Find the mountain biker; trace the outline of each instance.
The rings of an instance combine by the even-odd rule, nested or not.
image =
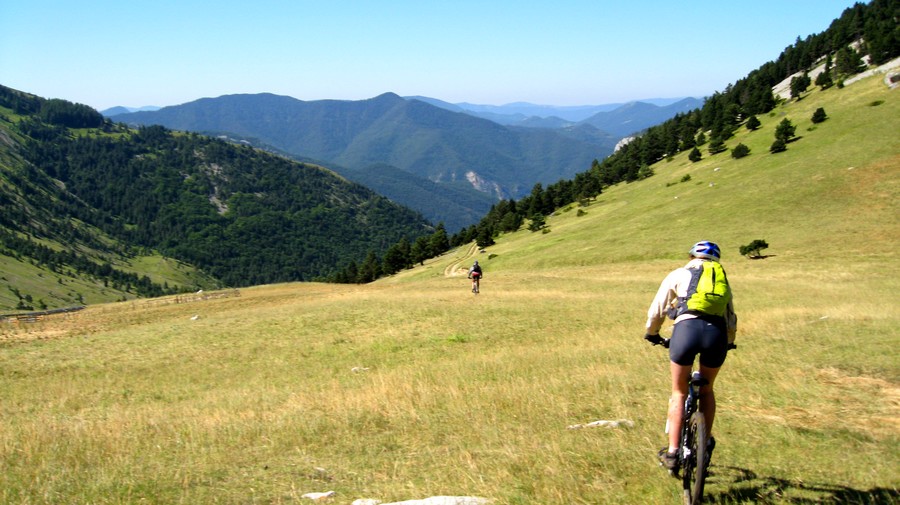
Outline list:
[[[474,283],[478,283],[483,276],[482,268],[476,259],[471,267],[468,271],[468,278],[473,280],[473,291],[474,289]]]
[[[669,345],[672,392],[668,413],[668,446],[661,449],[658,454],[659,462],[668,470],[673,470],[677,464],[677,456],[682,420],[681,412],[688,389],[688,382],[696,354],[700,355],[700,373],[709,383],[700,388],[700,407],[704,414],[708,433],[712,432],[716,406],[713,384],[727,354],[729,343],[734,341],[737,323],[732,301],[728,301],[725,316],[714,316],[693,312],[682,313],[675,320]],[[721,254],[718,244],[705,241],[694,244],[689,253],[690,261],[684,266],[669,273],[662,283],[648,311],[645,339],[653,343],[663,343],[659,331],[669,311],[678,301],[678,296],[685,297],[692,277],[688,268],[695,267],[709,260],[719,261]],[[715,440],[709,435],[708,450],[710,454],[715,445]]]

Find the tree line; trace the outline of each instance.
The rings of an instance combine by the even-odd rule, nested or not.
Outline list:
[[[900,55],[895,0],[876,0],[849,8],[824,32],[798,40],[778,57],[706,99],[703,106],[650,128],[573,179],[535,185],[530,194],[518,200],[501,200],[477,223],[449,236],[442,222],[430,229],[417,214],[401,209],[357,184],[335,191],[335,180],[319,170],[300,169],[293,162],[197,135],[171,132],[161,127],[145,127],[135,131],[107,122],[91,108],[61,100],[45,100],[0,86],[0,104],[25,117],[17,125],[30,139],[26,153],[31,165],[21,177],[35,184],[22,186],[36,196],[47,195],[48,179],[61,180],[68,189],[49,202],[57,210],[96,226],[129,244],[154,248],[202,268],[228,284],[238,286],[290,280],[326,280],[336,282],[367,282],[412,266],[473,240],[481,247],[489,246],[499,234],[520,229],[528,221],[530,230],[540,230],[545,218],[561,207],[598,196],[606,186],[653,176],[652,164],[677,154],[706,146],[712,155],[726,150],[725,143],[741,124],[758,127],[757,115],[766,114],[778,104],[771,87],[793,74],[803,72],[790,87],[795,99],[811,84],[805,74],[825,55],[827,67],[815,84],[826,88],[865,68],[864,55],[875,65]],[[74,138],[67,128],[99,128],[116,136],[91,135]],[[4,212],[5,226],[19,218]]]
[[[170,287],[165,283],[161,284],[155,283],[147,276],[121,270],[114,267],[108,262],[98,263],[84,255],[71,250],[58,251],[36,242],[29,237],[24,238],[5,231],[0,231],[0,252],[20,259],[27,258],[35,265],[60,275],[75,277],[85,275],[96,280],[113,289],[130,293],[143,297],[156,297],[180,292],[177,288]],[[34,306],[19,306],[24,310],[33,310]]]
[[[795,73],[803,72],[791,85],[792,98],[798,98],[812,83],[806,74],[825,56],[825,68],[814,84],[826,88],[864,70],[866,65],[862,57],[867,55],[872,65],[880,65],[900,55],[900,33],[898,29],[896,0],[874,0],[868,4],[858,3],[847,9],[823,32],[800,39],[785,49],[777,59],[766,63],[733,84],[707,98],[701,108],[677,115],[663,123],[648,129],[602,161],[595,160],[587,171],[578,174],[571,180],[563,180],[545,186],[536,183],[530,194],[518,200],[503,200],[493,206],[481,220],[450,237],[447,248],[435,247],[431,243],[444,244],[439,236],[421,237],[415,247],[399,243],[392,247],[391,257],[379,258],[370,254],[364,265],[347,265],[335,282],[368,282],[379,275],[389,275],[444,252],[450,248],[475,241],[480,248],[492,245],[499,234],[517,230],[527,221],[532,231],[541,230],[546,216],[571,203],[590,200],[601,194],[602,188],[622,182],[632,182],[653,176],[652,164],[687,151],[694,162],[702,156],[699,147],[703,146],[713,155],[726,151],[725,143],[743,123],[751,131],[761,126],[756,116],[769,113],[779,103],[772,91],[774,86]],[[780,152],[793,134],[793,126],[789,121],[779,124],[771,151]],[[738,145],[732,155],[739,158],[750,153],[745,146]],[[816,111],[813,122],[825,120],[825,111]]]
[[[44,101],[4,87],[0,91],[0,105],[26,115],[14,122],[4,117],[27,141],[17,152],[26,162],[2,173],[12,191],[0,191],[0,223],[6,229],[68,243],[85,244],[99,251],[114,249],[121,254],[133,247],[148,248],[193,265],[232,287],[302,280],[323,280],[336,273],[340,264],[364,259],[368,251],[382,255],[391,244],[401,239],[412,240],[435,229],[417,213],[402,207],[360,185],[345,180],[324,169],[203,135],[174,132],[157,125],[133,129],[103,121],[99,124],[79,118],[84,107],[62,101]],[[73,222],[94,226],[116,240],[119,245],[104,243]],[[46,266],[74,258],[59,256],[52,261],[36,260]],[[45,252],[18,242],[27,252],[46,256]],[[77,136],[70,128],[95,125]]]

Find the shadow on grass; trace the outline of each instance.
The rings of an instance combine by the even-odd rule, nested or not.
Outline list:
[[[840,485],[820,483],[813,483],[768,476],[760,476],[748,469],[735,467],[718,467],[714,464],[707,479],[707,487],[703,503],[720,504],[776,504],[810,505],[814,504],[869,505],[893,504],[900,503],[900,489],[876,488],[862,490]]]

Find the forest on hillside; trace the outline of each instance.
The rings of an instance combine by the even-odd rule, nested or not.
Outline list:
[[[473,240],[485,248],[501,233],[516,230],[527,222],[531,231],[541,230],[545,217],[567,204],[598,196],[606,186],[653,176],[652,164],[685,151],[692,157],[725,153],[724,143],[741,127],[753,128],[755,116],[769,113],[779,101],[772,87],[794,74],[791,92],[795,100],[810,86],[841,87],[845,78],[900,55],[900,34],[896,1],[875,0],[849,8],[824,32],[795,41],[782,54],[706,100],[703,106],[650,128],[606,158],[570,179],[547,185],[535,184],[530,194],[518,200],[501,200],[477,223],[450,237],[442,223],[432,227],[418,214],[317,167],[196,134],[178,133],[155,125],[134,130],[104,120],[94,109],[62,100],[46,100],[0,86],[0,105],[22,117],[15,123],[18,134],[28,139],[20,155],[28,162],[5,176],[9,184],[41,206],[23,210],[14,198],[0,193],[0,224],[7,230],[125,252],[134,247],[149,248],[197,266],[231,286],[300,280],[327,280],[337,282],[367,282],[396,272]],[[117,247],[97,240],[77,226],[65,226],[66,220],[88,223],[122,242]],[[806,73],[824,62],[826,68],[813,83]]]
[[[770,112],[778,103],[772,88],[794,74],[800,74],[792,80],[791,89],[793,100],[812,85],[823,87],[842,86],[844,79],[900,56],[900,12],[896,0],[874,0],[868,4],[858,3],[847,9],[823,32],[800,39],[785,49],[775,61],[767,62],[747,76],[708,98],[701,108],[677,115],[668,121],[648,129],[602,161],[595,160],[589,169],[576,175],[573,180],[564,180],[545,186],[536,184],[529,195],[516,201],[506,200],[496,203],[481,221],[452,237],[451,243],[455,245],[474,240],[481,246],[490,245],[499,233],[514,230],[526,220],[531,221],[531,230],[541,230],[544,218],[563,206],[599,195],[604,187],[621,182],[633,182],[653,175],[652,164],[683,152],[689,152],[692,160],[700,159],[705,150],[709,156],[726,153],[725,142],[742,126],[752,129],[759,124],[755,117]],[[825,63],[826,67],[813,83],[807,74],[815,66]]]
[[[324,169],[197,134],[180,134],[155,125],[134,130],[105,121],[95,110],[61,100],[46,100],[2,87],[0,103],[20,118],[4,117],[25,141],[15,152],[23,160],[18,169],[7,169],[0,204],[8,251],[17,249],[19,255],[34,252],[39,264],[65,262],[65,256],[47,260],[45,252],[23,246],[22,236],[75,244],[95,250],[127,254],[137,248],[151,249],[198,267],[231,287],[277,282],[323,279],[335,274],[339,265],[362,260],[369,254],[383,254],[391,244],[433,232],[433,227],[416,213]],[[73,223],[85,223],[118,240],[118,244],[105,243]],[[22,193],[30,204],[24,207],[10,191]],[[144,294],[160,294],[160,290],[145,290]]]

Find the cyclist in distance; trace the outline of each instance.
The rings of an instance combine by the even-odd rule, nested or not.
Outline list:
[[[684,310],[684,304],[692,279],[692,270],[709,261],[719,262],[721,255],[720,249],[715,243],[704,241],[695,244],[689,251],[690,260],[686,265],[669,273],[661,284],[649,309],[644,338],[653,343],[663,343],[659,331],[667,316],[674,319],[674,325],[669,343],[670,365],[672,392],[668,412],[668,446],[659,451],[658,457],[663,467],[671,471],[678,463],[677,453],[682,421],[681,413],[687,393],[689,379],[695,357],[699,354],[701,376],[709,382],[700,389],[700,406],[705,418],[707,433],[711,433],[716,407],[713,385],[720,368],[725,361],[729,344],[734,341],[737,323],[732,300],[728,301],[723,316],[711,315],[695,310]],[[708,450],[710,455],[715,445],[715,440],[709,435]],[[676,310],[680,303],[682,310]]]
[[[468,271],[468,278],[473,280],[473,292],[477,292],[480,283],[480,279],[484,276],[481,268],[477,260],[476,260]]]

